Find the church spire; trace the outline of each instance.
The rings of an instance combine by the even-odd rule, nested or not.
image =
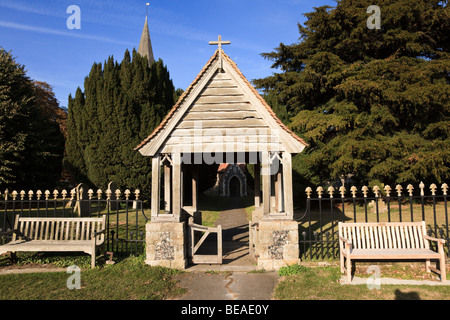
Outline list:
[[[150,67],[154,60],[154,59],[152,47],[149,30],[148,23],[148,10],[147,13],[143,30],[138,50],[138,53],[143,57],[147,57],[149,65]],[[149,4],[150,3],[147,3],[147,8]]]

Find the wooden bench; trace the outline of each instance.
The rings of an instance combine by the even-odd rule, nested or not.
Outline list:
[[[352,280],[351,271],[351,260],[425,260],[427,273],[433,271],[440,274],[442,283],[446,281],[446,276],[444,244],[445,240],[431,237],[426,234],[426,226],[424,221],[420,222],[378,223],[339,223],[340,262],[341,272],[346,272],[348,284]],[[430,259],[435,259],[439,260],[439,270],[430,266]],[[433,241],[437,242],[438,248],[438,252],[430,250],[429,241]],[[346,259],[346,265],[344,265],[344,259]]]
[[[98,218],[52,218],[30,217],[21,217],[16,214],[14,229],[9,231],[0,233],[2,235],[12,234],[12,241],[4,245],[0,245],[0,254],[22,252],[84,252],[91,255],[91,267],[94,268],[96,259],[96,250],[103,246],[105,239],[105,234],[106,214]]]

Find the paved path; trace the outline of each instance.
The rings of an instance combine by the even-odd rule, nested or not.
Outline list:
[[[272,299],[274,289],[278,282],[278,276],[275,272],[259,273],[235,272],[207,273],[205,272],[189,272],[175,277],[179,282],[179,286],[188,289],[187,293],[178,300],[268,300]]]
[[[221,225],[223,230],[223,265],[198,265],[189,267],[184,274],[177,276],[180,286],[185,288],[189,291],[179,300],[271,300],[274,288],[280,279],[276,272],[248,273],[257,270],[255,263],[249,256],[249,251],[248,244],[249,240],[248,227],[248,220],[246,214],[245,209],[241,208],[241,202],[240,198],[230,198],[230,204],[229,209],[221,213],[216,225]],[[215,238],[210,242],[216,246]]]

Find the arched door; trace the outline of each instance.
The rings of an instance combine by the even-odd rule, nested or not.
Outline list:
[[[241,183],[238,177],[234,176],[230,179],[229,184],[229,193],[230,197],[240,197],[241,195]]]

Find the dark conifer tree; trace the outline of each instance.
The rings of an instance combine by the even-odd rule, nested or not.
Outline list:
[[[110,181],[114,181],[119,187],[132,189],[139,188],[144,192],[149,192],[151,183],[151,167],[149,159],[144,157],[133,149],[150,134],[174,104],[175,90],[168,71],[162,60],[155,62],[149,67],[147,59],[140,56],[135,50],[131,53],[127,50],[122,61],[118,63],[110,56],[104,65],[95,63],[84,83],[84,94],[79,88],[74,99],[69,97],[68,135],[65,163],[67,167],[74,169],[80,182],[88,182],[100,188],[105,188]]]
[[[281,44],[275,51],[262,55],[274,62],[273,67],[281,71],[272,76],[254,81],[258,88],[274,91],[282,105],[286,106],[291,119],[290,127],[307,140],[310,145],[306,152],[294,158],[294,168],[313,184],[326,184],[349,176],[353,177],[355,183],[374,184],[417,183],[422,180],[426,183],[442,183],[450,179],[450,116],[449,111],[450,79],[449,38],[450,22],[447,1],[431,0],[383,0],[376,3],[381,10],[381,29],[369,29],[366,22],[370,15],[366,10],[374,2],[364,0],[360,1],[343,0],[337,1],[335,7],[322,6],[305,15],[307,19],[303,26],[299,24],[300,41],[289,45]]]

